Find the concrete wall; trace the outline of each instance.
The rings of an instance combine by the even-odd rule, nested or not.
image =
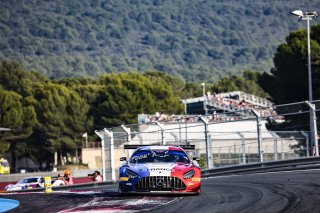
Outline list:
[[[100,170],[102,169],[102,165],[101,148],[83,148],[82,151],[82,161],[84,164],[88,164],[88,168],[93,170],[97,169]],[[124,150],[123,148],[116,148],[115,151],[115,167],[118,168],[119,168],[121,164],[120,157],[127,157],[128,155],[128,150]],[[110,159],[105,159],[108,161],[110,161]]]
[[[102,161],[101,152],[101,148],[83,148],[82,151],[82,161],[84,164],[88,164],[88,168],[91,169],[101,169],[102,167]]]

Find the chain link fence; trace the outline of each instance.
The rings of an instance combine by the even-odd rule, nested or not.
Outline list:
[[[266,161],[282,160],[313,156],[316,156],[315,148],[317,143],[314,139],[314,135],[317,135],[317,128],[312,119],[316,120],[316,116],[312,117],[312,112],[316,113],[319,109],[320,101],[315,101],[310,106],[307,102],[302,102],[261,108],[247,109],[239,111],[215,113],[207,116],[185,115],[171,115],[169,119],[160,119],[160,116],[155,118],[149,115],[140,115],[138,124],[130,125],[125,125],[96,131],[101,137],[102,147],[102,159],[105,163],[104,168],[104,173],[108,179],[116,179],[113,173],[117,174],[117,170],[120,165],[120,157],[128,157],[132,154],[133,150],[126,150],[123,148],[125,144],[138,145],[195,145],[195,150],[187,151],[190,157],[197,156],[200,160],[200,166],[203,168],[212,168],[230,165],[245,164]],[[93,146],[99,146],[96,142]]]

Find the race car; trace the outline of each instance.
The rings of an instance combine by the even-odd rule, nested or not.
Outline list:
[[[128,161],[125,156],[119,159],[126,162],[119,168],[119,194],[132,193],[178,193],[199,194],[201,189],[201,170],[195,161],[191,161],[183,148],[176,146],[143,146],[137,148]]]
[[[22,179],[15,184],[10,184],[5,187],[5,190],[8,191],[14,191],[28,189],[42,187],[44,187],[44,178],[40,176],[35,176],[37,177],[29,177]]]

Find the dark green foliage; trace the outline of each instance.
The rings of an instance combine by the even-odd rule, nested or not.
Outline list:
[[[264,75],[257,72],[249,71],[244,71],[243,76],[232,76],[229,78],[224,78],[219,81],[211,87],[210,86],[210,90],[219,93],[234,91],[242,91],[247,93],[256,95],[260,97],[269,98],[271,98],[268,93],[267,93],[261,88],[260,83],[261,80]]]
[[[173,86],[175,81],[174,78],[168,76],[160,73],[150,73],[143,75],[133,72],[126,74],[112,74],[101,76],[98,83],[103,87],[98,93],[96,101],[93,103],[94,111],[94,123],[96,128],[109,127],[122,124],[123,123],[136,123],[138,114],[146,113],[147,114],[152,114],[156,111],[165,111],[169,113],[177,113],[182,112],[182,107],[178,96],[176,96]]]
[[[10,151],[13,156],[27,156],[39,163],[47,162],[47,167],[53,162],[53,153],[58,152],[59,162],[63,164],[63,157],[70,155],[75,155],[75,150],[82,145],[82,134],[87,131],[92,133],[94,129],[117,126],[124,123],[129,124],[137,122],[137,115],[141,113],[153,114],[157,111],[164,111],[168,113],[182,113],[183,109],[179,96],[183,96],[185,89],[185,82],[158,72],[149,72],[145,74],[134,72],[102,75],[99,79],[83,78],[74,78],[64,79],[60,81],[47,79],[34,73],[23,70],[17,63],[4,61],[0,65],[0,101],[1,105],[0,126],[12,128],[14,132],[0,137],[2,152]]]
[[[8,91],[0,89],[0,127],[6,127],[12,129],[9,133],[6,132],[0,136],[0,142],[1,140],[0,149],[1,147],[0,153],[10,152],[12,159],[11,165],[14,167],[15,165],[15,156],[19,157],[24,156],[24,153],[19,153],[18,151],[24,145],[20,143],[22,143],[31,135],[33,126],[35,125],[36,118],[36,114],[34,108],[30,106],[23,106],[23,97],[16,93],[12,91]]]
[[[280,44],[274,57],[274,62],[275,66],[272,70],[272,75],[265,75],[264,83],[262,82],[262,86],[274,99],[278,104],[308,100],[308,72],[307,35],[306,30],[300,30],[291,33],[286,39],[286,43]],[[320,38],[320,24],[311,28],[311,61],[312,77],[313,99],[315,100],[320,99],[320,89],[319,85],[320,79]]]
[[[225,77],[238,74],[245,70],[269,71],[272,66],[272,57],[278,44],[282,43],[290,30],[298,29],[298,23],[295,18],[289,15],[290,11],[296,8],[303,9],[305,4],[310,8],[319,8],[318,0],[300,1],[279,1],[271,2],[259,0],[255,1],[233,0],[219,1],[177,0],[147,1],[136,1],[118,0],[112,1],[70,0],[66,1],[34,0],[23,1],[11,0],[2,0],[0,4],[0,60],[16,60],[21,62],[25,68],[35,70],[53,79],[62,79],[66,77],[92,76],[96,77],[104,73],[138,71],[144,72],[156,70],[184,79],[190,82],[214,82]]]
[[[272,96],[276,104],[282,104],[300,102],[309,100],[309,92],[308,87],[309,83],[308,78],[308,62],[307,39],[307,30],[299,30],[291,33],[286,39],[286,43],[281,44],[277,49],[274,59],[275,66],[270,75],[265,73],[261,76],[260,83],[261,87]],[[281,114],[286,114],[284,123],[278,124],[273,121],[269,122],[269,128],[276,130],[301,130],[308,131],[311,129],[309,124],[310,120],[309,113],[292,115],[293,112],[306,112],[310,110],[306,104],[295,104],[297,105],[282,107],[277,107],[277,112]],[[313,100],[320,100],[320,59],[320,25],[315,26],[311,27],[311,62],[312,78]],[[319,104],[316,102],[316,109],[319,110]],[[319,119],[319,114],[316,115]]]

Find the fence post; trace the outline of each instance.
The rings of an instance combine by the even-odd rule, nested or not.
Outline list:
[[[209,169],[213,168],[212,155],[211,150],[210,152],[211,148],[211,136],[208,135],[208,121],[200,116],[198,116],[201,122],[203,122],[205,129],[205,137],[206,147],[207,163],[207,168]]]
[[[165,136],[164,138],[165,129],[163,125],[161,123],[157,122],[156,123],[159,127],[161,130],[161,135],[162,139],[161,140],[162,145],[166,145]]]
[[[285,159],[285,155],[283,145],[283,139],[281,139],[281,159],[284,160]]]
[[[310,149],[309,142],[310,144],[309,139],[309,134],[304,131],[301,131],[301,134],[305,137],[306,141],[306,148],[307,152],[306,150],[306,156],[309,157],[310,157]]]
[[[262,148],[261,133],[261,121],[259,113],[254,109],[251,109],[251,111],[256,117],[257,125],[257,129],[258,145],[258,152],[260,159],[261,164],[263,161],[263,153]]]
[[[97,134],[101,140],[101,148],[102,164],[102,173],[103,179],[105,182],[107,178],[106,177],[106,164],[105,149],[105,138],[104,138],[105,136],[103,132],[104,131],[99,131],[95,130],[95,134]]]
[[[278,158],[278,145],[277,141],[278,143],[277,136],[273,131],[269,131],[270,135],[273,137],[274,141],[274,160],[276,160],[277,162]]]
[[[126,127],[126,126],[122,124],[121,127],[127,134],[127,141],[130,142],[131,140],[131,129]]]
[[[176,145],[180,145],[178,138],[178,137],[175,133],[171,132],[168,132],[174,137],[175,143]]]
[[[245,164],[246,164],[246,160],[245,147],[245,139],[243,134],[239,132],[235,132],[241,137],[241,142],[242,156],[242,163]]]
[[[110,159],[111,157],[111,177],[112,181],[116,181],[115,166],[115,162],[114,147],[114,139],[113,132],[110,131],[105,128],[103,129],[106,134],[111,138],[111,145],[110,149],[111,154]]]
[[[213,154],[212,149],[212,135],[208,134],[208,131],[207,132],[208,136],[207,137],[208,143],[207,147],[208,145],[208,153],[210,154],[209,158],[209,162],[208,166],[209,164],[209,169],[214,168],[213,160],[212,155]],[[208,130],[208,126],[207,129]]]
[[[121,126],[121,127],[127,134],[127,140],[128,144],[131,144],[131,129],[126,127],[123,123]],[[130,149],[129,152],[129,156],[131,156],[134,150]]]
[[[313,104],[308,101],[304,102],[308,105],[311,111],[310,114],[310,126],[311,138],[310,136],[311,141],[314,145],[315,149],[315,156],[319,156],[318,142],[317,131],[316,114],[315,112],[316,108],[315,104]]]

